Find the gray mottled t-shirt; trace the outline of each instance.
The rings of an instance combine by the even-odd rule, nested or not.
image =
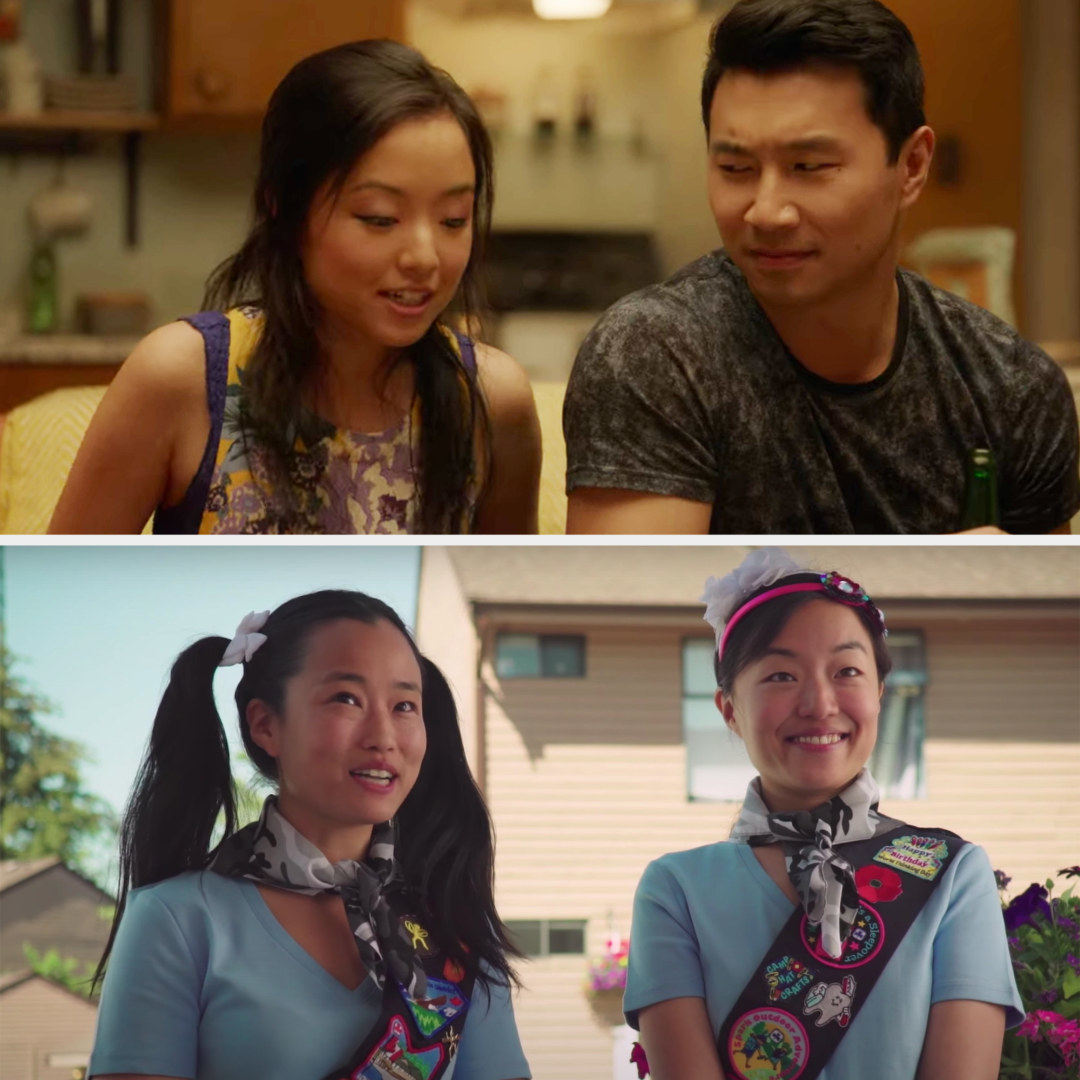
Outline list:
[[[684,267],[670,279],[627,296],[608,310],[581,346],[569,383],[563,416],[568,458],[567,489],[595,487],[672,495],[712,504],[711,533],[947,533],[959,529],[970,450],[987,446],[996,456],[1003,529],[1015,533],[1048,533],[1080,510],[1078,417],[1066,376],[1054,361],[997,317],[903,269],[898,274],[900,305],[895,351],[886,371],[865,384],[836,384],[807,371],[787,350],[728,255],[716,251]]]

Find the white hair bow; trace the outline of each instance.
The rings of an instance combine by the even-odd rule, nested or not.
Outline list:
[[[707,605],[703,618],[713,627],[718,642],[721,637],[725,625],[735,611],[741,600],[760,588],[770,585],[784,577],[805,570],[790,558],[783,549],[776,547],[763,547],[750,553],[740,565],[722,578],[711,577],[706,581],[704,593],[700,599]]]
[[[251,612],[242,619],[218,666],[227,666],[250,661],[257,650],[267,639],[266,635],[259,632],[269,617],[269,610],[260,612]]]

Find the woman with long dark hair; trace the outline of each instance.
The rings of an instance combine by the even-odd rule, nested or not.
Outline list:
[[[993,873],[984,850],[945,830],[903,823],[880,812],[878,787],[866,766],[878,736],[878,712],[890,664],[884,616],[861,586],[837,572],[813,572],[774,549],[761,549],[725,578],[707,582],[705,617],[716,630],[716,705],[756,770],[728,840],[664,856],[647,866],[635,899],[624,1008],[629,1022],[640,1030],[639,1068],[657,1080],[935,1080],[944,1077],[991,1080],[998,1076],[1004,1027],[1023,1020]]]
[[[184,649],[173,666],[122,827],[120,894],[114,926],[96,978],[105,976],[90,1075],[199,1078],[281,1077],[448,1080],[513,1080],[528,1076],[510,1003],[514,949],[493,903],[493,839],[488,813],[468,768],[451,693],[437,666],[420,654],[399,617],[385,604],[359,592],[323,591],[289,600],[271,613],[247,616],[232,640],[209,636]],[[231,662],[244,664],[235,695],[244,747],[255,767],[276,787],[257,821],[237,831],[228,749],[211,687],[216,669]],[[223,840],[211,840],[223,819]]]
[[[156,533],[376,533],[535,532],[540,453],[538,423],[528,379],[512,358],[459,332],[476,325],[478,272],[492,212],[491,143],[473,103],[449,75],[406,46],[388,41],[362,41],[328,49],[298,62],[274,91],[263,123],[252,229],[240,249],[210,276],[201,314],[159,328],[146,337],[123,365],[92,421],[50,526],[54,532],[136,532],[153,514]]]

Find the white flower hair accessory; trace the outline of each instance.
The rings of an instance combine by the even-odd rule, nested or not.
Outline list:
[[[704,593],[700,599],[707,605],[703,618],[713,627],[718,644],[725,626],[741,601],[756,590],[773,584],[780,579],[792,574],[806,571],[806,567],[800,566],[782,549],[777,547],[763,547],[750,553],[739,566],[722,578],[711,577],[706,581]]]
[[[267,636],[259,632],[269,617],[270,611],[251,612],[242,619],[232,639],[229,643],[218,666],[227,666],[250,661],[257,650],[267,640]]]

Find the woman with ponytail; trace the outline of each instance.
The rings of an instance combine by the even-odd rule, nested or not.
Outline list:
[[[158,328],[140,342],[121,368],[95,414],[49,528],[58,533],[138,533],[152,515],[158,533],[535,533],[540,462],[539,426],[528,377],[510,356],[468,337],[477,327],[480,266],[492,211],[493,164],[491,142],[474,104],[452,78],[410,47],[390,41],[360,41],[337,46],[301,60],[273,92],[263,124],[251,230],[240,248],[211,274],[203,300],[204,311]]]
[[[97,977],[105,976],[90,1076],[227,1079],[257,1076],[287,1080],[449,1080],[516,1080],[530,1076],[516,1030],[510,997],[515,951],[494,908],[492,823],[467,765],[452,695],[437,666],[421,655],[395,611],[361,592],[323,591],[289,600],[274,611],[246,617],[232,640],[206,637],[184,650],[173,666],[122,826],[120,892],[116,918]],[[244,748],[260,773],[275,786],[258,821],[237,830],[228,747],[211,688],[217,667],[244,664],[235,696]],[[211,839],[223,818],[223,839]]]

